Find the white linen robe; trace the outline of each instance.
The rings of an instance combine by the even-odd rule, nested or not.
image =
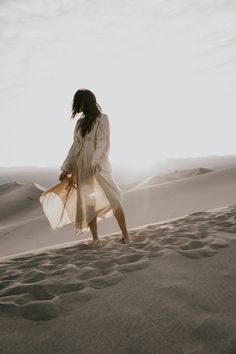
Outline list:
[[[110,128],[108,114],[102,113],[96,120],[90,132],[83,137],[78,126],[79,120],[77,121],[74,132],[74,140],[64,161],[60,169],[69,173],[63,181],[43,192],[40,197],[40,201],[44,212],[52,228],[55,229],[72,222],[75,226],[75,233],[81,233],[89,231],[88,223],[97,216],[97,221],[112,216],[116,209],[122,205],[123,195],[121,190],[116,184],[112,176],[112,170],[109,158],[110,146]],[[97,169],[94,172],[94,168],[97,163],[101,166],[101,170]]]

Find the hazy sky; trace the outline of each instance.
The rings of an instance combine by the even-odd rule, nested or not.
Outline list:
[[[124,162],[128,165],[146,166],[157,160],[173,157],[199,156],[236,153],[235,123],[236,57],[236,0],[126,0],[1,0],[0,5],[0,129],[0,166],[28,165],[51,166],[61,166],[72,142],[75,121],[70,120],[72,97],[79,88],[88,88],[94,92],[103,111],[109,115],[111,132],[111,149],[110,158],[112,163]]]

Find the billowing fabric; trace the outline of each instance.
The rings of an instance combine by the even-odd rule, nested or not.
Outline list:
[[[75,233],[82,233],[90,230],[87,224],[97,216],[97,221],[112,216],[115,211],[122,203],[123,197],[121,189],[117,186],[112,176],[112,170],[109,158],[110,146],[110,129],[108,115],[103,112],[96,120],[90,132],[83,137],[78,127],[80,119],[77,121],[74,132],[74,140],[70,148],[67,156],[60,169],[69,173],[65,179],[56,185],[43,192],[40,197],[40,201],[44,212],[52,228],[55,229],[72,222],[75,226]],[[93,168],[99,163],[101,170]]]

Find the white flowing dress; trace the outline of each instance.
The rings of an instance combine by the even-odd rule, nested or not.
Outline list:
[[[111,164],[108,156],[110,151],[110,128],[108,114],[102,113],[97,118],[90,132],[83,137],[81,131],[78,127],[81,118],[77,121],[74,132],[74,140],[70,148],[67,156],[60,169],[69,173],[63,181],[43,192],[39,198],[44,212],[53,230],[59,228],[67,224],[71,223],[75,224],[75,234],[90,231],[88,223],[96,217],[98,221],[112,216],[116,209],[122,205],[123,197],[122,191],[113,179]],[[98,163],[101,169],[93,169]]]

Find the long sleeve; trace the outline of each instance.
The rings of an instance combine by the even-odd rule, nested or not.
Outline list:
[[[70,148],[66,158],[63,163],[60,169],[63,171],[65,171],[69,173],[72,171],[72,166],[74,154],[74,144],[73,142]]]
[[[104,114],[99,123],[99,125],[97,130],[96,141],[96,145],[94,155],[92,161],[92,166],[94,166],[98,163],[101,166],[108,155],[110,150],[110,129],[108,116]]]

